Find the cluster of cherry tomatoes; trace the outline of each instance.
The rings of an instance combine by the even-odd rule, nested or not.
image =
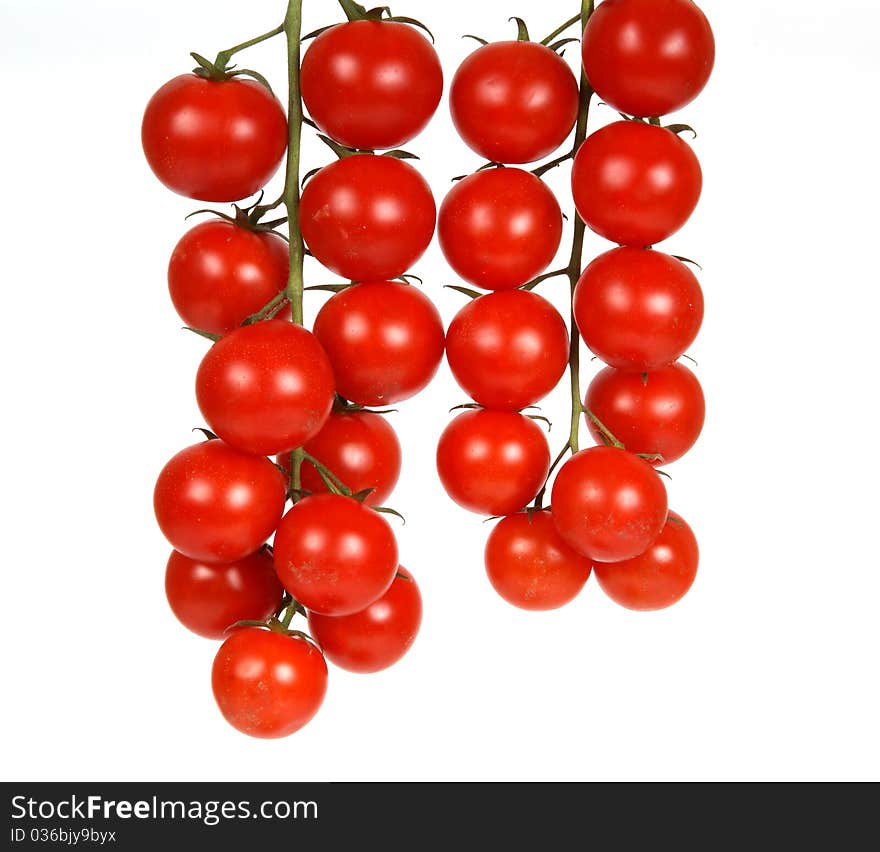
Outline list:
[[[695,443],[706,412],[701,388],[693,373],[677,361],[695,339],[703,319],[703,299],[698,281],[683,260],[652,249],[683,226],[695,208],[701,191],[701,169],[692,149],[678,135],[686,125],[663,126],[660,117],[687,105],[705,86],[714,63],[714,40],[704,14],[689,0],[604,0],[590,17],[581,40],[585,84],[580,92],[573,74],[551,44],[532,44],[521,21],[519,40],[481,46],[463,62],[451,84],[452,117],[463,141],[489,161],[484,169],[460,181],[444,200],[439,213],[439,238],[447,261],[463,280],[492,293],[467,292],[474,298],[454,319],[447,334],[447,358],[454,377],[475,403],[451,422],[438,441],[438,473],[450,497],[468,510],[501,517],[488,538],[484,563],[491,583],[504,599],[525,609],[553,609],[575,598],[593,571],[610,598],[629,608],[647,610],[667,607],[684,596],[697,574],[698,551],[695,536],[680,516],[668,511],[666,490],[655,468],[680,458]],[[556,385],[580,343],[570,340],[562,316],[532,288],[562,273],[573,283],[572,323],[590,350],[609,365],[594,378],[584,399],[573,399],[575,421],[582,413],[599,446],[579,451],[576,431],[553,466],[547,440],[527,411]],[[529,164],[553,153],[565,141],[593,92],[622,115],[620,120],[575,141],[571,185],[579,219],[594,232],[618,245],[580,271],[579,247],[568,269],[545,274],[559,247],[563,223],[558,203],[540,178],[546,168],[529,172],[509,165]],[[552,483],[549,508],[541,506],[551,472],[570,450]]]
[[[292,85],[300,84],[302,100],[314,124],[340,158],[311,175],[299,198],[298,148],[288,151],[288,184],[276,205],[236,207],[234,216],[219,216],[185,233],[170,257],[169,289],[175,307],[187,326],[215,340],[197,368],[194,393],[209,430],[207,439],[180,451],[160,470],[154,493],[155,514],[162,532],[174,548],[165,571],[168,602],[179,620],[197,634],[222,641],[213,666],[213,691],[221,712],[233,726],[252,736],[275,737],[293,733],[312,718],[325,697],[328,660],[356,673],[380,670],[399,660],[413,642],[421,621],[421,598],[414,577],[400,564],[395,536],[382,507],[400,475],[400,445],[390,424],[369,406],[383,406],[410,398],[429,383],[444,356],[444,330],[436,307],[404,275],[433,239],[436,209],[429,186],[396,148],[420,132],[436,110],[442,90],[442,71],[432,44],[409,24],[389,19],[386,9],[323,30],[311,41],[300,67],[291,68]],[[167,187],[192,199],[238,202],[262,189],[275,173],[288,147],[288,117],[262,78],[226,67],[230,56],[221,53],[214,64],[197,56],[200,68],[176,78],[156,91],[145,111],[142,133],[145,156],[156,175]],[[302,256],[307,252],[346,282],[330,288],[337,292],[320,309],[312,332],[302,326]],[[292,221],[287,238],[274,230],[285,220],[263,221],[283,200]],[[296,613],[308,616],[309,634],[290,626]],[[292,129],[300,120],[299,88],[289,112]],[[266,38],[284,32],[298,44],[299,28],[280,27]]]

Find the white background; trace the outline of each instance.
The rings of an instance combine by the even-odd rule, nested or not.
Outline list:
[[[703,549],[699,577],[685,601],[661,614],[637,614],[615,607],[592,580],[573,605],[545,615],[514,610],[494,594],[483,574],[482,549],[489,525],[450,504],[434,474],[434,448],[451,406],[464,401],[444,365],[434,384],[393,417],[406,452],[402,480],[391,502],[408,516],[398,531],[403,563],[416,575],[426,603],[422,631],[408,658],[387,672],[364,677],[333,670],[325,706],[310,725],[286,741],[252,741],[227,726],[213,704],[209,673],[215,645],[185,632],[165,607],[162,576],[169,549],[154,524],[151,501],[154,478],[169,456],[195,439],[189,429],[202,423],[193,398],[193,374],[207,343],[183,331],[167,297],[164,266],[194,204],[169,193],[150,175],[139,145],[140,118],[147,99],[163,81],[190,68],[189,50],[209,54],[275,26],[283,14],[283,0],[154,0],[147,2],[0,0],[4,53],[2,120],[2,431],[2,775],[6,780],[741,779],[880,779],[877,609],[880,602],[878,416],[877,164],[880,8],[871,0],[701,3],[715,28],[718,56],[714,77],[700,99],[675,118],[696,125],[706,190],[695,217],[664,249],[700,260],[707,307],[704,329],[692,350],[707,397],[709,418],[699,447],[671,468],[670,505],[691,522]],[[538,39],[578,9],[570,2],[398,2],[396,12],[423,18],[435,32],[447,79],[474,43],[458,39],[464,31],[498,40],[514,32],[506,16],[524,14]],[[452,132],[445,99],[430,129],[412,144],[439,200],[452,177],[480,163]],[[463,298],[441,285],[454,282],[435,244],[415,269],[448,322]],[[283,47],[279,39],[254,49],[246,58],[284,89]],[[564,390],[545,401],[554,448],[564,440],[567,404]],[[307,28],[340,18],[332,0],[306,0]],[[566,167],[549,179],[569,208]],[[325,151],[309,142],[304,167],[324,162]],[[563,309],[560,280],[542,288]],[[609,108],[596,108],[592,128],[614,117]],[[607,247],[591,235],[588,257]],[[310,296],[310,318],[324,296]],[[328,278],[310,266],[311,283]]]

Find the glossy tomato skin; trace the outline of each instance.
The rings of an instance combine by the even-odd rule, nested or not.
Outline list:
[[[400,565],[393,581],[383,595],[363,610],[344,616],[329,616],[311,612],[308,619],[311,634],[321,647],[326,658],[338,667],[357,673],[372,673],[388,668],[404,656],[416,638],[422,620],[422,601],[418,586],[410,573]]]
[[[353,281],[371,281],[396,278],[409,269],[422,256],[434,233],[436,209],[430,188],[422,176],[409,164],[393,157],[363,154],[348,156],[324,167],[305,184],[300,205],[301,230],[306,243],[317,260],[336,274]]]
[[[498,168],[477,172],[457,182],[449,192],[441,205],[438,220],[438,235],[441,248],[450,266],[465,281],[489,290],[505,290],[520,286],[543,272],[554,258],[560,245],[562,230],[562,213],[554,195],[544,182],[529,172],[514,168]]]
[[[659,476],[650,464],[633,454],[617,448],[604,446],[591,448],[578,452],[560,468],[553,485],[551,496],[553,520],[561,536],[573,549],[595,561],[616,562],[634,557],[644,552],[657,537],[665,522],[668,508],[666,490]]]
[[[354,493],[370,488],[375,490],[363,501],[370,506],[380,506],[384,504],[398,481],[402,462],[401,446],[392,427],[382,415],[367,411],[333,412],[319,433],[304,445],[305,451],[326,466]],[[315,466],[305,459],[300,468],[302,489],[316,493],[328,491]],[[282,454],[276,461],[290,471],[290,454]]]
[[[577,211],[586,224],[600,236],[619,244],[643,248],[666,239],[682,227],[695,209],[702,190],[702,174],[698,160],[689,145],[671,131],[664,128],[634,121],[619,121],[606,126],[587,137],[575,156],[572,172],[572,190]]]
[[[553,152],[565,141],[577,118],[579,99],[577,81],[565,60],[545,46],[526,41],[506,41],[488,44],[477,49],[462,62],[452,80],[450,91],[450,109],[457,132],[468,146],[487,160],[502,163],[517,164],[534,162]]]
[[[588,348],[604,362],[619,369],[646,372],[674,362],[689,348],[700,330],[704,312],[703,294],[697,279],[686,265],[672,256],[653,250],[621,247],[602,254],[588,265],[577,284],[573,299],[573,308],[576,324]]]
[[[381,406],[408,399],[426,387],[435,374],[443,357],[444,345],[443,323],[437,308],[417,287],[393,281],[361,283],[337,293],[326,302],[316,317],[314,331],[332,363],[338,393],[346,399],[362,405]]]
[[[232,563],[213,564],[191,559],[173,550],[166,567],[165,584],[166,596],[173,613],[183,625],[193,632],[206,638],[217,640],[226,638],[228,628],[241,620],[264,620],[273,614],[280,606],[284,590],[275,572],[271,553],[265,548]]]
[[[605,368],[594,377],[587,390],[585,405],[624,445],[628,451],[639,454],[661,454],[663,460],[648,460],[656,466],[668,464],[682,457],[697,441],[705,420],[705,400],[700,384],[693,372],[681,364],[675,363],[650,372],[645,375]],[[602,442],[601,434],[589,417],[586,422],[598,444]]]
[[[335,393],[332,369],[325,352],[313,334],[300,326],[274,318],[238,328],[218,340],[204,356],[196,375],[196,396],[199,407],[212,431],[229,444],[247,452],[263,455],[280,453],[300,446],[320,431],[331,411]]]
[[[714,64],[715,46],[711,28],[703,12],[690,0],[604,0],[590,17],[582,42],[582,59],[587,78],[600,99],[616,109],[630,115],[642,117],[663,116],[688,104],[701,92],[708,80]]]
[[[167,187],[178,194],[205,201],[236,201],[254,194],[266,184],[278,169],[287,146],[287,121],[280,103],[266,87],[254,80],[239,77],[220,82],[210,81],[192,74],[184,74],[174,78],[160,88],[149,101],[142,121],[142,144],[148,163],[158,179]]]
[[[522,609],[536,611],[556,609],[568,603],[576,597],[589,578],[592,567],[591,561],[573,550],[562,540],[548,511],[537,511],[530,513],[522,512],[504,517],[496,525],[490,534],[486,544],[484,558],[487,575],[493,587],[504,600]]]
[[[172,457],[159,474],[154,491],[154,510],[160,529],[174,548],[185,556],[212,564],[233,562],[256,552],[275,529],[283,514],[286,497],[284,477],[268,459],[239,451],[220,440],[210,440],[186,448]]]
[[[347,615],[365,608],[382,595],[392,583],[398,563],[397,543],[390,526],[379,513],[352,498],[328,493],[309,496],[294,505],[279,524],[274,543],[275,566],[280,580],[293,597],[309,610],[328,615]]]
[[[327,686],[327,664],[321,651],[309,641],[256,627],[250,627],[236,631],[226,639],[217,652],[212,669],[212,686],[215,699],[224,718],[240,732],[258,738],[277,738],[287,736],[300,729],[314,717],[324,700]]]
[[[440,436],[436,455],[438,473],[443,486],[451,498],[463,508],[485,515],[504,515],[519,511],[534,498],[546,479],[550,462],[549,446],[543,432],[535,421],[516,412],[485,410],[467,410],[453,419]]]
[[[666,608],[679,601],[690,589],[696,577],[699,559],[699,551],[697,541],[692,530],[680,516],[670,511],[667,521],[658,537],[644,553],[632,559],[611,564],[595,563],[594,572],[601,588],[615,602],[629,609],[640,611],[651,611]]]
[[[226,334],[241,325],[247,317],[259,311],[286,287],[289,270],[288,246],[282,238],[272,233],[251,231],[219,218],[199,224],[185,233],[173,250],[168,267],[168,285],[172,303],[181,318],[187,326],[218,335]],[[277,316],[289,316],[289,308]]]
[[[301,85],[304,103],[311,117],[323,132],[344,145],[361,149],[384,149],[395,148],[407,142],[424,129],[439,104],[443,86],[442,68],[437,53],[425,37],[408,25],[396,22],[357,20],[335,26],[318,35],[305,51],[301,71]]]
[[[560,314],[550,302],[531,291],[511,290],[487,294],[471,301],[456,314],[448,329],[446,347],[449,366],[458,384],[474,400],[487,408],[515,411],[533,404],[548,394],[556,385],[566,369],[568,356],[568,331]]]

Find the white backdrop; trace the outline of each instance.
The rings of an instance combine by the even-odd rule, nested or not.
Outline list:
[[[202,422],[193,398],[193,375],[207,342],[183,331],[167,297],[164,266],[193,203],[167,192],[151,175],[140,152],[140,117],[148,97],[166,79],[191,67],[190,49],[208,55],[272,27],[283,15],[284,0],[156,0],[151,2],[0,0],[4,53],[2,129],[2,359],[3,631],[2,774],[5,780],[880,779],[878,644],[880,467],[877,454],[877,162],[880,8],[871,0],[779,0],[771,5],[702,0],[718,41],[716,72],[702,96],[675,118],[695,125],[706,190],[695,217],[664,248],[700,260],[708,313],[693,350],[709,407],[699,447],[671,468],[670,505],[692,524],[703,551],[698,580],[683,603],[658,614],[635,614],[614,606],[592,581],[571,606],[545,615],[514,610],[494,594],[483,574],[482,549],[489,527],[448,501],[434,474],[434,448],[451,406],[463,401],[444,364],[436,382],[392,417],[406,453],[401,483],[390,502],[408,516],[398,533],[403,563],[416,575],[426,603],[422,632],[408,657],[387,672],[366,677],[332,670],[327,700],[315,720],[287,741],[252,741],[226,725],[212,703],[209,672],[215,645],[183,630],[165,607],[162,576],[169,549],[152,519],[152,487],[158,470]],[[538,39],[578,9],[571,1],[438,3],[398,0],[395,11],[422,18],[434,30],[447,78],[474,43],[458,39],[464,31],[498,40],[514,32],[507,15],[524,14]],[[453,134],[445,99],[431,127],[412,144],[439,200],[453,176],[480,163]],[[462,303],[435,243],[416,269],[447,322]],[[247,57],[283,90],[283,44],[272,40]],[[564,437],[567,401],[564,389],[546,400],[554,447]],[[305,0],[307,28],[340,18],[332,0]],[[566,167],[549,179],[569,209]],[[308,143],[305,168],[326,160],[320,144]],[[563,308],[563,282],[541,288]],[[596,108],[592,128],[615,117],[609,108]],[[324,296],[312,294],[306,312],[311,318]],[[588,258],[607,247],[590,236]],[[310,281],[328,280],[313,266]]]

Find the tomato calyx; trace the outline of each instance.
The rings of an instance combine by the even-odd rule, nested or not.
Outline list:
[[[220,219],[252,233],[272,233],[288,241],[287,237],[274,229],[287,222],[287,216],[268,221],[262,221],[263,217],[271,210],[275,209],[281,201],[267,205],[261,204],[264,194],[261,190],[255,202],[251,206],[242,207],[237,204],[233,204],[234,215],[230,215],[212,208],[203,208],[190,212],[184,219],[189,219],[195,215],[207,214]]]
[[[667,130],[677,135],[687,132],[691,133],[694,140],[698,135],[695,129],[690,125],[682,123],[674,123],[666,125],[662,124],[660,117],[657,116],[645,117],[634,116],[618,111],[617,112],[621,119],[625,121],[646,124]],[[604,102],[600,102],[600,105],[608,106]]]
[[[421,21],[410,17],[393,15],[389,6],[382,6],[369,9],[353,0],[337,0],[349,21],[366,20],[381,22],[403,23],[418,27],[428,34],[433,43],[435,40],[433,34]],[[312,36],[313,34],[308,34],[303,40]],[[315,35],[320,34],[319,30]]]
[[[373,408],[349,401],[337,393],[333,405],[333,412],[342,414],[349,413],[364,412],[373,414],[382,415],[393,413],[397,413],[398,409],[391,408],[387,409],[377,409]]]
[[[556,38],[563,32],[581,19],[579,14],[557,28],[549,35],[537,43],[562,56],[562,50],[568,43],[580,42],[580,38],[572,37]],[[532,42],[527,25],[523,18],[516,16],[509,17],[507,22],[515,22],[517,26],[517,42]],[[483,37],[471,34],[464,34],[461,38],[468,38],[478,42],[482,47],[491,43]]]

